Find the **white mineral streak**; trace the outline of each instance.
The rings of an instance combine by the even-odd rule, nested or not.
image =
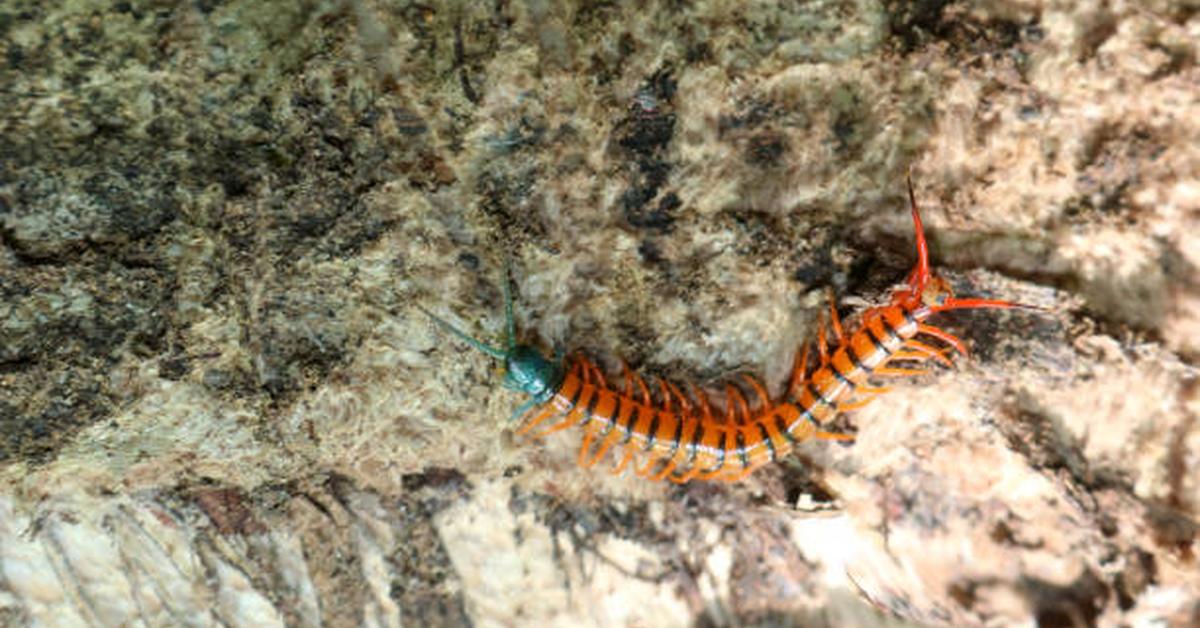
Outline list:
[[[11,499],[0,497],[0,583],[8,594],[0,600],[0,609],[8,608],[34,626],[284,626],[280,611],[254,582],[261,574],[246,571],[246,546],[276,559],[274,571],[285,581],[279,590],[292,592],[294,607],[301,610],[300,625],[317,625],[318,603],[314,585],[308,577],[299,540],[283,532],[261,535],[247,543],[230,543],[206,533],[189,533],[166,509],[154,503],[123,497],[62,496],[35,516],[14,511]]]
[[[588,549],[577,546],[566,531],[555,532],[536,520],[530,512],[514,514],[510,505],[511,486],[505,482],[487,481],[477,486],[472,497],[444,511],[434,518],[439,534],[462,581],[467,611],[482,626],[541,625],[549,626],[610,625],[687,626],[688,606],[668,579],[656,584],[648,578],[630,578],[632,574],[652,575],[664,572],[664,560],[637,544],[612,538]]]

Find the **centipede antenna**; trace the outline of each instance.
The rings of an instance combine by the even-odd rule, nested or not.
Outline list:
[[[506,343],[509,351],[513,350],[516,346],[515,323],[513,313],[512,299],[510,286],[511,266],[511,260],[505,255],[503,270],[502,285],[502,291],[505,304],[506,328]]]
[[[434,321],[446,330],[456,336],[476,349],[485,353],[497,359],[504,360],[508,357],[509,353],[486,344],[472,337],[448,322],[418,304],[417,307]]]
[[[946,299],[943,303],[927,307],[931,313],[968,309],[1019,309],[1028,311],[1045,312],[1045,308],[1038,306],[1020,303],[998,300],[975,298],[959,299],[951,297]]]

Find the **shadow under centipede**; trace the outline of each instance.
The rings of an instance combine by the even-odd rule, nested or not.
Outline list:
[[[563,553],[559,543],[560,534],[570,539],[572,546],[578,549],[575,568],[586,578],[591,574],[583,560],[583,552],[591,555],[626,576],[657,584],[670,575],[670,570],[646,573],[640,567],[632,571],[600,550],[598,541],[603,537],[610,537],[634,542],[648,548],[670,545],[673,541],[670,535],[654,526],[650,518],[647,502],[611,499],[593,506],[585,501],[569,501],[563,498],[542,493],[526,491],[514,485],[510,493],[509,510],[515,514],[528,512],[549,529],[553,537],[555,561],[562,561]]]

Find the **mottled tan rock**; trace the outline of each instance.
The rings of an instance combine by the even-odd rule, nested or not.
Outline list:
[[[291,2],[15,2],[0,9],[0,624],[143,625],[1193,625],[1200,621],[1200,574],[1195,559],[1200,469],[1197,372],[1200,300],[1200,16],[1192,2],[754,3],[707,1],[688,4]],[[620,357],[642,373],[721,388],[741,371],[757,374],[778,394],[797,346],[811,339],[829,286],[851,313],[883,300],[914,262],[903,175],[911,169],[937,266],[960,292],[1022,301],[1047,312],[973,312],[938,319],[972,347],[973,358],[913,380],[833,426],[857,434],[853,445],[815,442],[737,485],[663,485],[576,466],[577,431],[532,444],[516,436],[509,416],[522,400],[500,388],[496,364],[433,326],[418,305],[491,343],[503,337],[502,269],[510,259],[523,339],[589,353],[618,381]]]

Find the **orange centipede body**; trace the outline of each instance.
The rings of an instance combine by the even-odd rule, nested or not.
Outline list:
[[[830,297],[832,347],[823,322],[816,336],[817,364],[809,371],[809,345],[797,353],[786,390],[780,400],[772,400],[761,382],[746,375],[743,380],[753,392],[753,404],[736,386],[728,385],[723,412],[711,405],[702,389],[692,386],[687,395],[674,384],[659,379],[657,401],[644,380],[622,364],[624,384],[620,390],[610,386],[598,366],[582,356],[548,358],[532,346],[516,343],[511,297],[505,280],[507,340],[504,350],[482,343],[426,311],[439,324],[475,348],[505,362],[504,386],[531,396],[513,415],[524,422],[517,432],[538,438],[578,425],[585,431],[577,458],[582,467],[592,467],[614,449],[620,452],[614,474],[633,464],[638,476],[683,483],[692,480],[740,481],[764,465],[787,456],[797,444],[809,439],[853,440],[852,436],[822,430],[840,413],[861,407],[889,389],[870,385],[872,376],[909,376],[926,372],[914,367],[930,359],[950,366],[949,349],[967,354],[962,340],[925,321],[935,314],[953,310],[988,308],[1041,310],[1034,306],[999,300],[954,297],[946,281],[932,274],[924,231],[910,180],[908,187],[918,258],[903,287],[895,291],[887,304],[865,310],[852,332],[843,328]],[[936,338],[949,346],[940,348],[927,343],[922,337]]]

